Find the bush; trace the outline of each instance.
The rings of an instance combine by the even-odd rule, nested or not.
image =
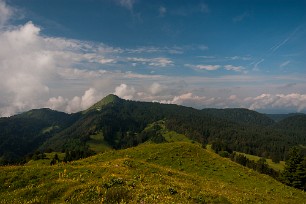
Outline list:
[[[228,151],[219,151],[218,154],[222,157],[224,157],[229,158],[230,154]]]
[[[110,188],[106,191],[105,198],[105,202],[108,203],[115,203],[128,202],[131,198],[131,196],[129,190],[124,187],[118,186],[120,187],[116,187]]]

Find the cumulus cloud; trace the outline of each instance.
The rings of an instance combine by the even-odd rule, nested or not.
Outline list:
[[[13,9],[8,6],[4,0],[0,0],[0,27],[6,24],[7,22],[13,14]]]
[[[56,110],[64,111],[70,113],[76,112],[87,109],[102,98],[102,94],[98,92],[95,88],[89,88],[81,97],[77,96],[75,96],[71,99],[70,100],[61,96],[55,97],[50,98],[47,102],[45,106],[46,107]]]
[[[226,102],[226,100],[220,97],[213,97],[199,96],[194,94],[190,92],[189,92],[176,96],[169,100],[161,100],[160,103],[172,104],[176,104],[181,105],[192,107],[200,109],[211,107],[216,107],[223,108],[227,107]]]
[[[227,97],[220,97],[198,96],[191,92],[188,92],[183,94],[175,96],[169,99],[157,101],[161,103],[171,104],[175,104],[194,107],[199,109],[212,107],[217,108],[234,108],[232,107],[248,108],[252,110],[262,111],[263,110],[270,111],[282,109],[301,112],[306,111],[306,95],[304,94],[293,93],[285,95],[286,94],[262,94],[258,96],[252,97],[241,98],[234,94]]]
[[[151,94],[156,95],[163,91],[164,89],[164,87],[159,83],[155,82],[150,86],[150,90]]]
[[[41,30],[30,22],[22,26],[21,26],[12,30],[8,30],[0,33],[0,68],[1,72],[0,79],[0,85],[2,88],[0,91],[0,96],[6,99],[5,103],[0,108],[0,115],[7,116],[33,107],[33,104],[40,103],[40,96],[48,93],[49,89],[45,82],[54,75],[54,68],[55,62],[53,56],[41,49],[44,45],[43,40],[38,35]]]
[[[57,38],[41,35],[40,27],[30,22],[17,26],[8,25],[9,20],[15,13],[4,1],[0,0],[0,112],[0,116],[8,116],[34,108],[47,107],[61,111],[74,112],[86,109],[107,94],[112,92],[121,97],[127,99],[150,101],[156,100],[167,103],[173,103],[200,108],[209,107],[247,107],[257,110],[279,108],[286,108],[299,111],[305,111],[305,95],[291,92],[298,92],[303,93],[305,89],[303,84],[291,86],[291,84],[301,83],[304,76],[300,76],[296,79],[286,78],[289,89],[285,89],[287,94],[271,94],[275,93],[284,93],[284,87],[277,86],[273,93],[260,95],[260,90],[253,89],[245,88],[245,93],[249,93],[248,90],[257,90],[249,98],[239,98],[239,94],[232,92],[230,96],[228,92],[202,95],[202,92],[193,90],[199,89],[206,85],[242,83],[265,81],[272,78],[258,77],[253,77],[245,75],[225,76],[213,78],[199,76],[195,77],[160,75],[154,74],[157,70],[144,73],[142,68],[148,66],[152,69],[158,67],[169,67],[175,64],[173,59],[159,56],[168,56],[172,54],[181,54],[188,48],[175,46],[171,47],[138,47],[128,49],[108,46],[104,44],[63,38]],[[239,72],[244,72],[244,67],[229,65],[184,64],[185,66],[194,69],[212,71],[222,69]],[[133,9],[134,0],[113,0],[128,9]],[[252,63],[256,71],[264,59]],[[235,55],[231,60],[247,60]],[[132,72],[125,66],[131,63],[134,67]],[[286,66],[291,62],[285,61],[281,66]],[[217,58],[214,56],[203,56],[203,58]],[[206,46],[195,48],[206,50]],[[137,72],[141,66],[141,73]]]
[[[127,100],[133,99],[136,93],[136,91],[134,87],[133,86],[129,87],[129,86],[125,84],[122,84],[118,86],[115,89],[115,90],[114,94],[124,99],[129,99]]]
[[[41,107],[45,104],[51,94],[54,95],[54,86],[60,86],[60,82],[64,80],[85,80],[89,78],[102,76],[108,71],[102,70],[88,70],[88,65],[100,64],[101,65],[106,65],[117,62],[112,58],[108,57],[109,53],[117,52],[119,50],[103,45],[95,45],[89,42],[86,42],[62,38],[53,38],[40,35],[40,28],[31,22],[29,22],[23,25],[7,27],[0,29],[0,84],[1,88],[0,93],[1,98],[0,111],[0,116],[8,116],[20,112],[34,108]],[[61,97],[56,99],[58,102],[62,101]],[[84,69],[80,68],[84,65]],[[67,81],[64,83],[70,83]]]
[[[292,93],[287,95],[283,94],[263,94],[253,98],[249,97],[245,99],[245,102],[250,102],[251,104],[248,108],[255,110],[272,109],[276,109],[285,108],[291,110],[295,110],[300,112],[306,110],[306,95],[304,94]]]

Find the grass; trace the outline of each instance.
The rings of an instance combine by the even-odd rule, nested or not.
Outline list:
[[[193,142],[189,138],[182,134],[176,133],[178,132],[168,130],[165,125],[165,121],[161,120],[159,121],[158,121],[148,125],[144,130],[146,131],[150,131],[158,126],[160,128],[160,132],[167,142]],[[90,140],[86,143],[88,144],[90,149],[97,153],[101,153],[112,150],[113,149],[104,139],[104,135],[100,132],[94,135],[90,135]],[[150,140],[149,140],[144,143],[148,144],[155,143]]]
[[[85,159],[65,164],[59,164],[52,166],[16,166],[0,167],[0,203],[121,203],[251,203],[306,203],[306,193],[286,186],[267,176],[241,166],[202,148],[197,144],[182,142],[175,143],[147,144],[132,148],[117,151],[113,150]]]
[[[89,136],[91,137],[89,138],[92,139],[87,142],[87,143],[89,146],[89,148],[97,153],[102,153],[106,151],[108,151],[112,149],[107,143],[104,139],[104,137],[102,133],[98,133],[94,135]]]
[[[48,127],[42,130],[42,133],[45,134],[50,132],[55,129],[58,129],[60,127],[58,126],[52,126]]]
[[[268,165],[272,168],[277,171],[281,171],[283,170],[285,166],[285,162],[283,161],[278,162],[280,163],[275,163],[270,159],[266,159]],[[249,159],[254,161],[258,161],[261,157],[253,155],[242,153],[236,152],[245,156]]]
[[[176,133],[178,132],[168,130],[165,125],[165,122],[163,120],[159,120],[161,121],[158,121],[148,125],[145,129],[146,130],[150,130],[148,129],[152,128],[157,125],[158,126],[160,127],[160,132],[167,142],[193,142],[188,137],[182,134]]]
[[[65,153],[57,152],[53,152],[51,153],[44,153],[46,154],[46,158],[44,159],[35,160],[31,160],[27,163],[24,165],[29,166],[38,166],[36,167],[42,166],[46,166],[50,165],[51,160],[54,158],[54,157],[56,153],[61,161],[64,159],[65,155]]]

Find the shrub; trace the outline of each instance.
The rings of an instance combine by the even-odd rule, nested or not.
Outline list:
[[[124,187],[121,186],[117,187],[110,188],[106,191],[105,198],[105,202],[108,203],[116,203],[127,202],[131,199],[131,195],[128,189]]]
[[[219,151],[218,154],[222,157],[224,157],[229,158],[230,155],[228,151]]]

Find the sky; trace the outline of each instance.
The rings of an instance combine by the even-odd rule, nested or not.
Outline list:
[[[206,108],[246,108],[264,113],[277,113],[306,112],[306,0],[43,0],[0,0],[0,117],[5,117],[36,108],[49,108],[70,113],[86,109],[110,93],[116,94],[121,98],[138,101],[148,101],[189,106],[199,109]]]

